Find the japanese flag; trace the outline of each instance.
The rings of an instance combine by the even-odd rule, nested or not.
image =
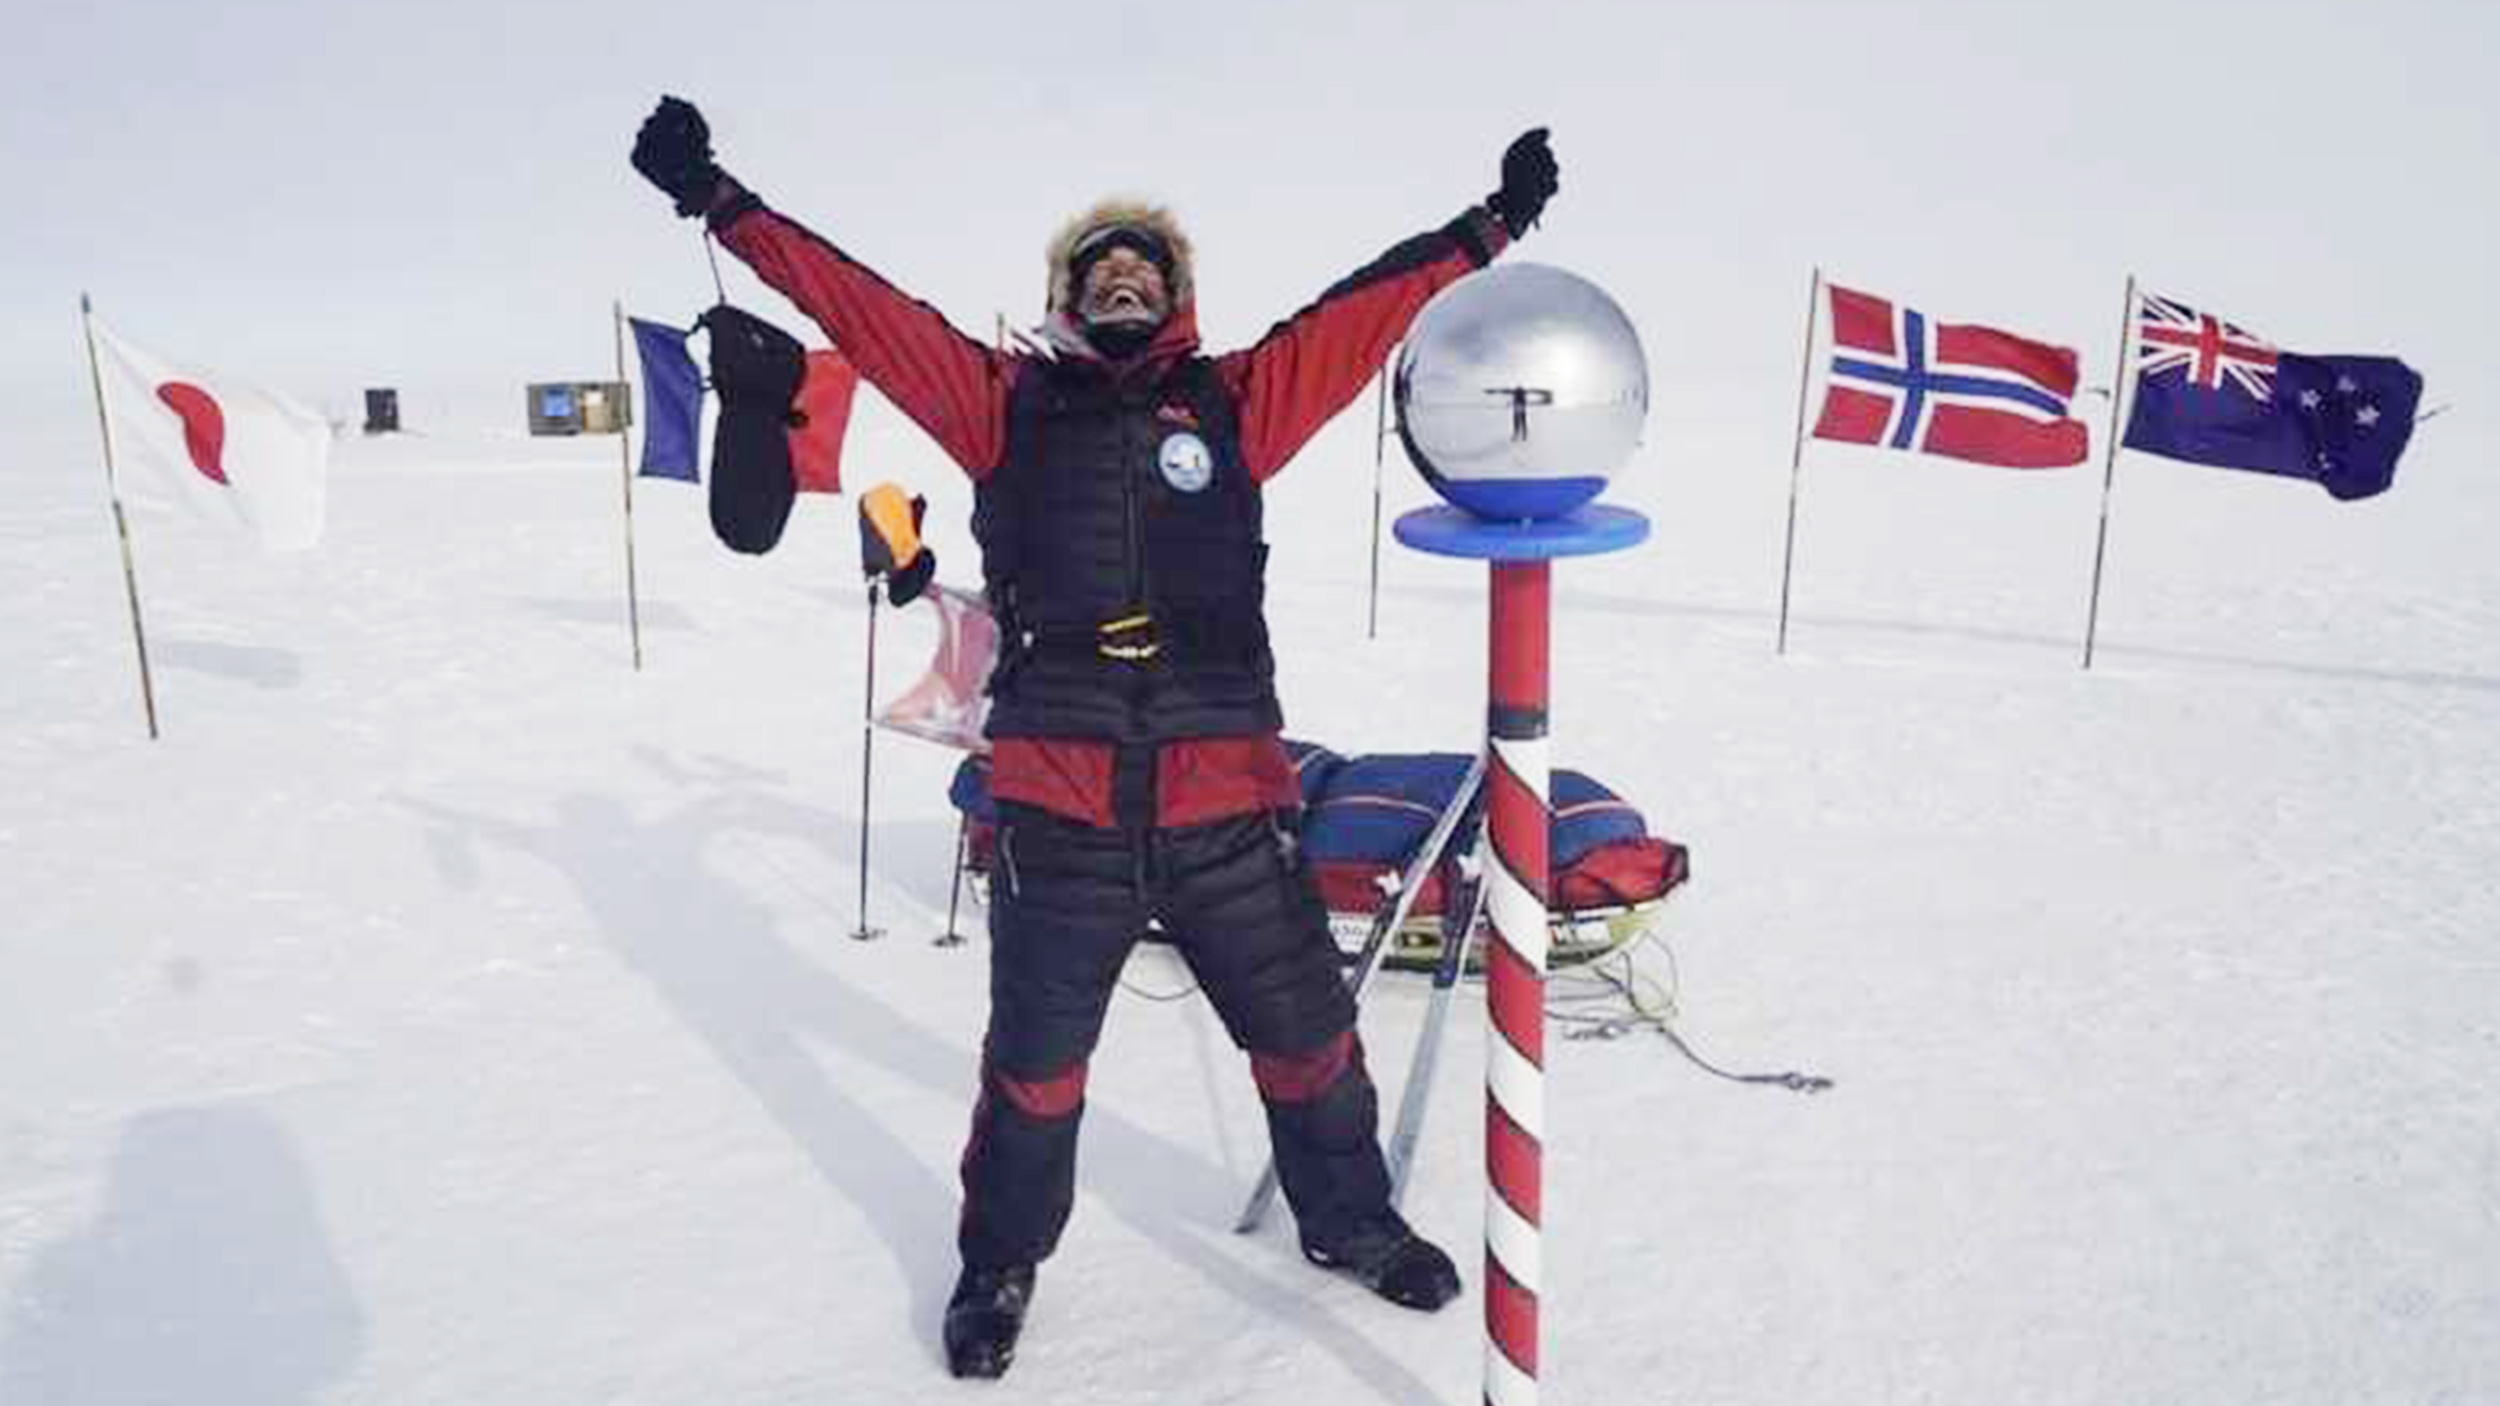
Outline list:
[[[171,365],[121,339],[97,322],[93,325],[117,491],[133,502],[152,507],[178,507],[250,531],[266,550],[300,550],[318,543],[324,523],[330,427],[316,414],[287,398],[213,372]]]

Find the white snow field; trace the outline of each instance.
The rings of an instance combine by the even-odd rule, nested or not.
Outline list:
[[[1468,1402],[1479,1390],[1482,993],[1462,997],[1407,1209],[1469,1270],[1463,1301],[1422,1318],[1302,1265],[1282,1216],[1253,1238],[1227,1229],[1264,1152],[1250,1080],[1201,999],[1120,998],[1095,1067],[1077,1216],[1004,1383],[950,1382],[936,1343],[984,1002],[984,940],[941,949],[953,831],[940,748],[880,737],[867,904],[884,937],[856,942],[864,611],[849,499],[811,499],[771,557],[736,559],[712,543],[695,490],[646,482],[636,495],[645,668],[629,662],[615,444],[442,431],[339,444],[326,543],[296,558],[162,517],[133,519],[164,738],[148,741],[101,472],[71,417],[0,502],[0,1404],[203,1403]],[[1831,449],[1808,462],[1789,653],[1773,653],[1787,478],[1781,432],[1711,444],[1661,410],[1661,430],[1612,496],[1657,520],[1640,551],[1557,567],[1555,757],[1619,788],[1693,850],[1696,878],[1666,906],[1682,1034],[1724,1065],[1833,1077],[1820,1098],[1711,1079],[1653,1035],[1551,1043],[1543,1384],[1554,1403],[2475,1403],[2500,1388],[2500,560],[2483,539],[2500,486],[2432,421],[2386,497],[2340,506],[2308,486],[2133,458],[2121,462],[2096,667],[2078,668],[2099,467],[2032,475]],[[1387,549],[1379,640],[1364,638],[1369,451],[1338,432],[1276,484],[1274,608],[1292,729],[1346,751],[1474,747],[1482,709],[1482,570]],[[963,491],[923,445],[871,425],[848,472],[929,490],[942,577],[975,580]],[[1371,1064],[1394,1102],[1425,1002],[1419,978],[1387,976],[1364,1009]],[[897,690],[928,643],[924,620],[886,615],[879,692]],[[1163,996],[1186,978],[1149,948],[1130,983]],[[1393,465],[1392,511],[1425,499]]]

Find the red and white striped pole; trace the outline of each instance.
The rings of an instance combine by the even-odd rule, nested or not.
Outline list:
[[[1486,793],[1489,858],[1482,873],[1491,928],[1486,963],[1490,1025],[1487,1063],[1483,1398],[1484,1406],[1534,1406],[1538,1399],[1542,1273],[1542,1153],[1544,1142],[1544,996],[1550,937],[1550,764],[1548,750],[1552,558],[1618,551],[1646,539],[1648,521],[1637,512],[1591,503],[1557,519],[1491,522],[1454,507],[1418,509],[1398,519],[1396,534],[1404,544],[1435,554],[1483,559],[1490,563]]]
[[[1647,405],[1646,365],[1636,333],[1622,311],[1598,287],[1560,269],[1515,264],[1474,274],[1437,294],[1411,329],[1394,381],[1401,439],[1428,482],[1450,505],[1412,510],[1395,523],[1397,540],[1423,552],[1490,563],[1486,904],[1492,927],[1487,959],[1490,1038],[1487,1065],[1483,1400],[1486,1406],[1534,1406],[1538,1399],[1542,1273],[1542,1153],[1544,1142],[1544,992],[1549,944],[1550,830],[1548,731],[1552,559],[1625,550],[1646,539],[1650,524],[1640,513],[1591,501],[1636,446]]]
[[[1549,940],[1549,764],[1547,740],[1551,563],[1535,560],[1492,563],[1489,657],[1487,823],[1492,852],[1484,875],[1491,926],[1487,971],[1492,1038],[1488,1042],[1484,1296],[1486,1336],[1483,1395],[1488,1406],[1531,1406],[1537,1400],[1541,1247],[1541,1180],[1544,1127],[1544,989]]]
[[[1484,1406],[1536,1406],[1539,1390],[1542,1278],[1542,1154],[1544,1143],[1544,997],[1550,938],[1550,763],[1548,751],[1552,557],[1616,551],[1644,540],[1649,524],[1638,512],[1592,504],[1558,519],[1491,523],[1453,507],[1418,509],[1396,523],[1400,541],[1427,552],[1489,560],[1490,570],[1486,832],[1491,844],[1483,878],[1491,930],[1486,962],[1490,1025],[1487,1063],[1483,1398]]]

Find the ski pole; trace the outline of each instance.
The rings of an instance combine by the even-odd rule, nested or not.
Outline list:
[[[1463,924],[1453,928],[1445,924],[1444,947],[1435,971],[1431,1000],[1410,1067],[1386,1155],[1390,1183],[1389,1204],[1394,1209],[1399,1208],[1427,1109],[1447,1016],[1485,907],[1487,888],[1481,877],[1471,880]]]
[[[970,816],[960,816],[946,929],[932,944],[943,947],[959,946],[966,940],[956,926],[968,847],[969,822]]]

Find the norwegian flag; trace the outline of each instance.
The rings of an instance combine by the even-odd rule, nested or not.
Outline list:
[[[2079,379],[2076,351],[1975,324],[1941,323],[1880,297],[1834,285],[1829,287],[1833,350],[1824,404],[1813,432],[1817,438],[1921,452],[2003,467],[2046,468],[2076,465],[2087,457],[2087,428],[2069,412]]]

